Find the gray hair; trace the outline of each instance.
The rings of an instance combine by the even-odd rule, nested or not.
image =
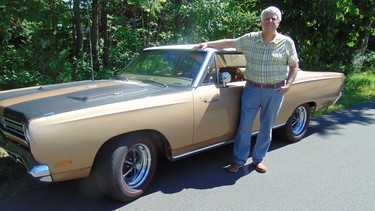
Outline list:
[[[276,14],[277,16],[278,21],[281,21],[282,19],[282,17],[280,9],[276,8],[278,7],[271,6],[267,8],[262,11],[261,16],[261,21],[263,21],[266,14],[270,13],[272,14]]]

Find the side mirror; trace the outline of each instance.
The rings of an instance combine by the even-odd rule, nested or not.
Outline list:
[[[231,74],[227,72],[223,72],[220,77],[221,82],[222,82],[224,87],[226,87],[226,84],[230,82],[231,82]]]

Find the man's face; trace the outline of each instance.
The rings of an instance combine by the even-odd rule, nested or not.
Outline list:
[[[280,23],[280,21],[278,19],[276,14],[270,13],[266,13],[264,18],[262,22],[261,20],[261,24],[263,31],[276,31]]]

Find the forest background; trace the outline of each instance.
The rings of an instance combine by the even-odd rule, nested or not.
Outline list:
[[[348,75],[357,73],[374,75],[375,68],[375,31],[373,26],[375,19],[375,0],[215,0],[91,0],[0,0],[0,90],[37,85],[66,82],[79,80],[111,78],[145,47],[161,45],[194,43],[225,38],[235,38],[248,32],[260,30],[260,11],[271,5],[279,7],[282,11],[283,18],[278,31],[291,37],[295,40],[300,59],[300,66],[303,70],[340,71]]]

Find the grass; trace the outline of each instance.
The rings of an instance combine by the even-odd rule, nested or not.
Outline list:
[[[352,74],[346,78],[346,83],[344,89],[344,94],[336,104],[332,105],[325,109],[315,114],[314,116],[318,116],[325,113],[329,113],[334,111],[343,109],[371,101],[375,99],[375,74],[368,74],[362,73],[360,74]],[[37,183],[36,183],[28,176],[25,168],[19,164],[14,162],[2,148],[0,148],[0,199],[6,197],[17,195],[22,193],[40,188]]]

